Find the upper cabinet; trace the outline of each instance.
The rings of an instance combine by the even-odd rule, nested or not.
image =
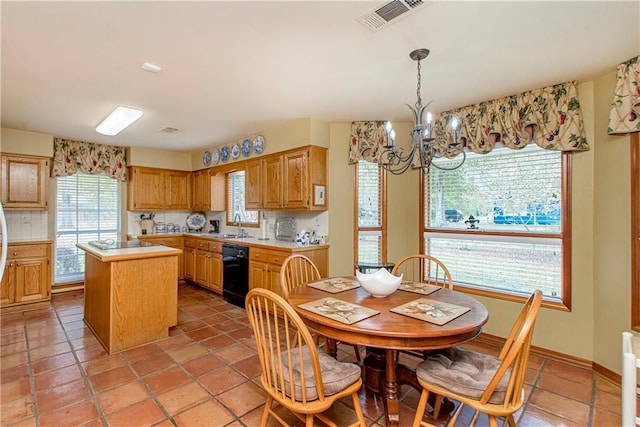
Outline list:
[[[326,203],[327,171],[327,149],[313,145],[266,156],[260,159],[252,160],[247,162],[245,172],[245,205],[247,209],[280,210],[326,210],[328,207]]]
[[[47,210],[48,204],[49,158],[44,157],[21,155],[1,154],[1,168],[2,202],[4,209],[37,210]]]
[[[129,168],[128,194],[128,210],[149,210],[153,211],[170,210],[191,210],[192,206],[191,199],[191,173],[186,171],[169,170],[144,167],[133,166]]]
[[[225,175],[222,173],[215,174],[209,169],[203,169],[192,173],[193,179],[193,210],[204,211],[225,211]]]

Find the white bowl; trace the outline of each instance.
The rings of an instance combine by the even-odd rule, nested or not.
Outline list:
[[[373,296],[379,298],[388,296],[397,290],[402,280],[402,273],[399,277],[392,275],[386,268],[382,268],[371,274],[367,274],[356,271],[356,277],[361,286]]]

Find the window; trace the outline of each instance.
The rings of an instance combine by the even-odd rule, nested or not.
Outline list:
[[[631,263],[632,291],[631,295],[632,307],[632,328],[637,331],[640,331],[640,136],[637,131],[630,134],[631,172],[631,218],[632,222],[631,227]]]
[[[521,149],[497,148],[487,155],[470,154],[461,168],[451,171],[443,171],[432,167],[423,182],[424,234],[424,252],[439,258],[447,265],[457,286],[467,287],[472,292],[526,297],[534,289],[541,289],[547,301],[560,307],[570,308],[570,255],[568,218],[569,212],[568,176],[569,172],[569,155],[542,149],[533,144]]]
[[[55,284],[84,280],[84,252],[75,247],[77,243],[87,243],[92,240],[105,239],[112,239],[117,240],[119,235],[119,181],[103,175],[93,175],[78,174],[70,176],[56,178],[56,192],[55,231],[56,235],[55,244]]]
[[[242,225],[259,225],[259,211],[245,211],[245,171],[239,171],[237,172],[232,172],[227,175],[227,224],[235,224],[238,217]]]
[[[356,201],[357,211],[355,217],[357,225],[356,229],[355,244],[356,263],[386,263],[386,186],[384,170],[376,163],[359,160],[356,170]]]

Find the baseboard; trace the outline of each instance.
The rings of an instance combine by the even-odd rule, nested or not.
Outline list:
[[[618,385],[621,385],[621,375],[614,372],[594,362],[592,364],[592,368],[594,372],[601,376]]]

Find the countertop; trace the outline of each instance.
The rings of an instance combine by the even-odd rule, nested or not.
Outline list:
[[[161,256],[178,255],[182,252],[181,250],[160,245],[154,246],[139,247],[133,248],[111,249],[103,250],[88,244],[78,243],[76,246],[103,262],[107,262],[136,259],[160,257]]]
[[[289,249],[299,251],[310,250],[322,248],[329,248],[329,245],[301,245],[294,242],[281,241],[271,238],[268,240],[262,240],[256,237],[238,238],[227,238],[223,237],[223,234],[205,233],[155,233],[157,234],[135,235],[128,235],[132,238],[145,237],[178,237],[182,236],[187,237],[195,237],[222,241],[226,243],[233,243],[243,245],[262,247],[276,249]]]

